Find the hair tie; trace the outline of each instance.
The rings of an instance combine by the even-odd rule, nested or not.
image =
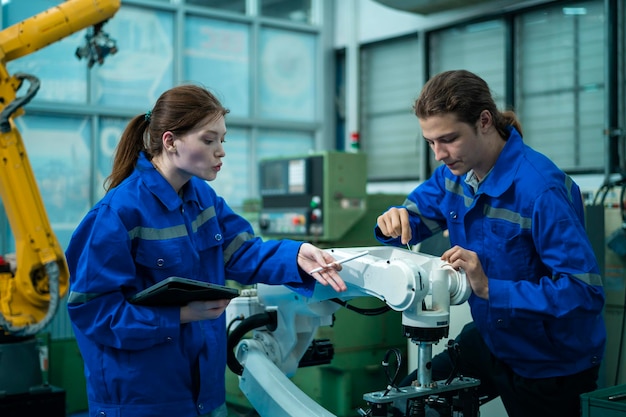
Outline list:
[[[152,111],[150,110],[145,113],[144,117],[147,122],[150,122],[151,118]]]

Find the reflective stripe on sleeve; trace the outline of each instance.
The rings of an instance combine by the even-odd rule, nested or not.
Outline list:
[[[441,231],[441,227],[434,221],[429,219],[422,216],[416,204],[410,200],[406,200],[404,204],[406,205],[407,210],[417,215],[420,219],[421,223],[427,227],[433,235]]]
[[[236,236],[228,246],[224,250],[224,265],[228,262],[232,256],[243,244],[245,242],[255,237],[253,235],[247,232],[243,232]]]

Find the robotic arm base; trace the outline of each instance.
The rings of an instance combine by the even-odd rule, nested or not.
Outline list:
[[[435,343],[444,338],[447,338],[449,334],[449,326],[442,327],[424,328],[419,328],[407,326],[403,326],[404,334],[405,336],[415,342],[433,342]]]

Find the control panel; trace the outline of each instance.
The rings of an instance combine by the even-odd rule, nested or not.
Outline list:
[[[366,213],[366,158],[364,154],[329,151],[307,155],[264,160],[259,163],[259,178],[262,207],[259,217],[259,225],[262,235],[269,237],[287,237],[295,239],[321,241],[333,241],[342,237]]]

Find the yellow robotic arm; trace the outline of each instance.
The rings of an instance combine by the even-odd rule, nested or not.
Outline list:
[[[97,25],[109,19],[116,13],[120,6],[120,0],[69,0],[5,29],[0,32],[0,47],[3,63],[7,62],[29,54],[87,27]]]
[[[0,194],[15,240],[16,257],[13,267],[0,270],[0,327],[5,334],[20,336],[31,336],[43,328],[54,316],[59,300],[67,291],[69,275],[64,254],[51,227],[24,145],[13,119],[23,113],[23,107],[36,93],[39,87],[39,81],[35,76],[18,73],[10,76],[5,63],[31,53],[89,26],[96,25],[98,32],[103,23],[114,15],[120,7],[120,0],[69,0],[1,31],[0,32]],[[18,97],[17,93],[25,79],[30,83],[25,95]]]

